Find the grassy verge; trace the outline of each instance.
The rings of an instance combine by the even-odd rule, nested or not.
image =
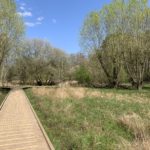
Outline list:
[[[125,90],[103,89],[98,90],[90,89],[85,89],[92,94],[83,94],[86,96],[78,98],[74,96],[59,98],[54,95],[57,93],[48,93],[49,89],[43,89],[48,91],[42,95],[42,92],[36,91],[32,89],[28,89],[26,92],[45,129],[54,146],[58,150],[71,150],[76,149],[85,150],[89,150],[93,149],[98,150],[112,150],[117,149],[122,141],[127,141],[131,144],[138,137],[141,132],[150,132],[150,129],[145,131],[141,126],[150,119],[150,91],[146,89],[140,92],[133,90]],[[138,121],[136,123],[136,116],[138,116]],[[134,119],[135,123],[131,123]],[[73,92],[79,89],[76,88]],[[142,120],[141,123],[139,123],[139,120]],[[137,124],[138,127],[133,125]],[[43,91],[42,87],[40,91]],[[69,91],[68,89],[65,91]],[[63,94],[66,95],[66,93]]]
[[[2,103],[9,91],[9,89],[6,89],[0,88],[0,106]]]

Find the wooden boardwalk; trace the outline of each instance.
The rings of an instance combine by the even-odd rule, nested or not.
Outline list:
[[[45,135],[42,131],[39,123],[36,118],[27,98],[23,90],[19,89],[17,90],[12,90],[8,96],[5,102],[1,111],[0,112],[0,150],[48,150],[52,149],[49,144]]]

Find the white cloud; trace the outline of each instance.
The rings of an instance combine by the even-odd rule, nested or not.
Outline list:
[[[25,10],[25,7],[21,6],[20,7],[21,10]]]
[[[36,23],[32,22],[25,22],[25,25],[28,27],[35,27],[37,25],[41,25],[43,23],[39,22],[34,22]]]
[[[37,20],[40,21],[44,20],[44,17],[38,17]]]
[[[29,27],[33,27],[37,24],[30,22],[25,22],[25,25]]]
[[[57,21],[54,17],[52,20],[52,23],[56,24],[57,22]]]
[[[25,17],[26,16],[32,16],[32,13],[31,12],[27,12],[27,11],[23,13]]]
[[[24,11],[26,12],[18,12],[19,15],[23,17],[31,17],[32,15],[32,13],[28,11]]]

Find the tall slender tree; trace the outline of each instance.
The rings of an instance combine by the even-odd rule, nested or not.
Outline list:
[[[6,59],[8,55],[11,50],[15,50],[20,39],[23,34],[24,28],[23,22],[19,15],[17,14],[16,5],[15,1],[13,0],[0,0],[0,61],[1,77],[2,80],[3,76],[3,70],[4,70],[2,65],[3,65],[4,60]]]

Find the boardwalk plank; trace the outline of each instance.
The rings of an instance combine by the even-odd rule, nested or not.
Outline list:
[[[1,111],[0,112],[0,150],[50,150],[50,149],[41,130],[35,117],[28,102],[27,98],[25,95],[23,90],[19,89],[17,90],[13,90],[9,95]]]

